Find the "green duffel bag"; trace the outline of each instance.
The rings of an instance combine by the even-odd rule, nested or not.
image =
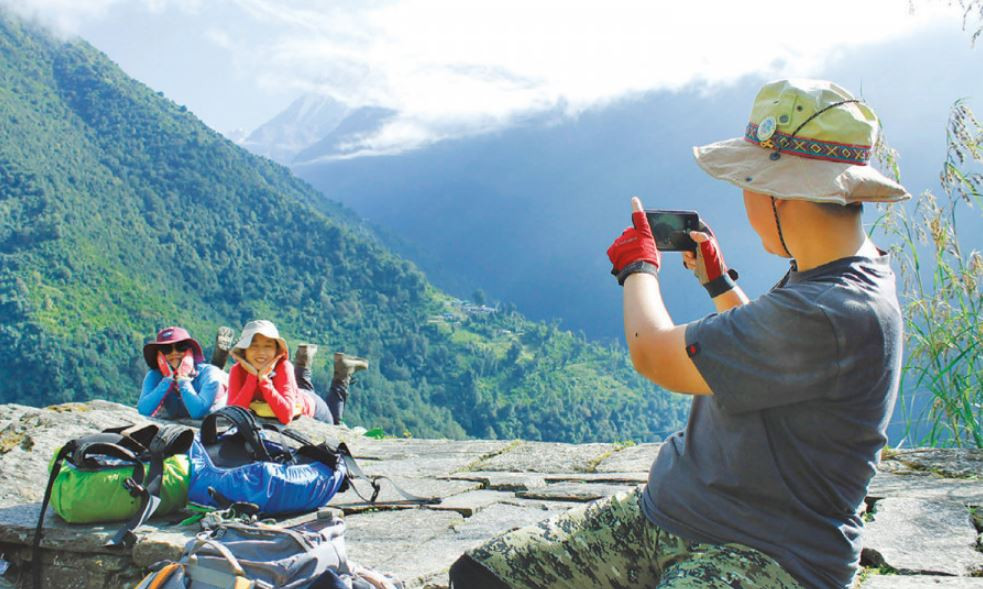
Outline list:
[[[35,547],[42,538],[44,515],[49,502],[60,517],[70,523],[85,523],[123,521],[128,522],[107,545],[129,545],[133,539],[132,530],[143,523],[152,515],[167,514],[186,505],[190,470],[187,454],[194,436],[193,429],[169,425],[146,424],[139,426],[125,426],[71,440],[57,451],[49,466],[49,477],[35,536]]]
[[[52,491],[50,504],[55,512],[66,522],[75,524],[122,521],[128,520],[138,513],[141,505],[140,496],[132,496],[126,485],[126,480],[132,477],[134,467],[129,464],[117,466],[106,466],[97,470],[81,469],[66,461],[57,475]],[[160,504],[154,513],[158,515],[164,515],[183,508],[187,501],[190,468],[188,457],[185,453],[164,458],[160,494]],[[150,467],[149,463],[144,463],[145,481]]]

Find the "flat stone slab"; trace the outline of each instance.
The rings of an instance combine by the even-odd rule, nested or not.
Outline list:
[[[567,503],[552,503],[534,502],[519,503],[513,502],[501,502],[490,505],[480,512],[453,526],[453,530],[461,544],[477,545],[491,539],[519,528],[531,525],[564,512],[571,506]]]
[[[937,576],[917,575],[871,575],[859,588],[864,589],[983,589],[983,578]]]
[[[400,509],[417,507],[412,505],[385,506],[385,502],[404,502],[404,497],[397,492],[391,483],[394,482],[407,492],[421,498],[430,498],[434,497],[445,499],[465,493],[478,490],[481,486],[480,482],[470,481],[442,480],[433,479],[393,477],[392,482],[385,480],[379,480],[381,490],[377,501],[383,505],[366,504],[362,499],[351,490],[335,495],[327,506],[340,509],[347,513],[357,512],[380,509]],[[356,479],[352,484],[357,487],[360,493],[368,500],[371,496],[371,486],[365,481]]]
[[[573,482],[623,484],[633,486],[639,484],[646,483],[648,479],[648,474],[644,472],[602,472],[597,473],[563,473],[542,475],[544,479],[547,483],[568,482]]]
[[[422,509],[408,510],[366,513],[346,517],[346,545],[349,557],[357,563],[394,576],[406,582],[410,587],[419,586],[434,575],[445,572],[465,547],[455,546],[453,527],[465,519],[457,512]]]
[[[960,448],[956,449],[916,448],[916,449],[891,450],[883,463],[886,470],[891,470],[891,462],[898,463],[911,470],[931,472],[946,478],[983,478],[983,449]]]
[[[466,468],[478,458],[477,456],[456,454],[416,456],[396,459],[396,458],[380,460],[376,459],[356,458],[358,466],[367,474],[374,476],[405,477],[445,477]]]
[[[510,446],[511,442],[484,441],[472,442],[457,442],[446,440],[373,440],[368,437],[348,444],[351,450],[361,468],[368,474],[390,476],[421,477],[440,477],[467,470],[484,459],[491,457]]]
[[[548,499],[533,499],[520,497],[516,497],[504,503],[504,504],[522,507],[530,507],[541,511],[562,512],[581,507],[581,503],[576,502],[552,500]]]
[[[634,486],[578,483],[558,483],[539,489],[535,489],[516,493],[517,497],[533,499],[542,499],[578,502],[588,502],[632,490]]]
[[[949,501],[902,498],[888,498],[877,502],[873,521],[867,524],[864,538],[863,561],[876,566],[885,564],[904,574],[919,574],[965,576],[983,571],[983,554],[976,551],[977,533],[971,521],[968,508],[961,503]]]
[[[510,441],[480,440],[457,441],[453,440],[393,439],[378,440],[362,436],[348,443],[350,451],[357,458],[371,458],[383,460],[390,459],[401,459],[422,456],[445,455],[465,455],[475,457],[490,456],[500,452],[515,443]]]
[[[105,543],[115,535],[124,522],[103,524],[69,524],[63,521],[49,508],[45,521],[42,548],[70,552],[116,555],[122,554],[119,550],[107,547]],[[140,566],[147,566],[161,559],[178,559],[186,542],[200,529],[192,525],[183,530],[153,519],[146,525],[142,526],[135,531],[137,538],[133,548],[134,558]],[[16,506],[0,507],[0,542],[25,545],[32,545],[40,509],[40,502]]]
[[[973,505],[983,505],[983,482],[971,479],[949,478],[942,478],[930,473],[920,472],[908,474],[893,474],[889,472],[878,472],[872,480],[868,490],[868,497],[879,499],[887,497],[900,498],[941,499]]]
[[[486,489],[502,491],[519,491],[544,487],[546,482],[543,476],[525,473],[479,472],[463,472],[442,477],[438,477],[450,480],[465,480],[479,482]]]
[[[602,460],[596,465],[594,472],[600,473],[609,472],[641,472],[648,473],[663,443],[644,443],[620,449]]]
[[[444,499],[439,505],[430,506],[430,509],[437,510],[448,510],[457,512],[466,517],[470,517],[482,510],[494,504],[510,500],[515,497],[512,493],[489,490],[474,490]]]
[[[617,449],[616,444],[576,444],[533,442],[523,442],[508,450],[480,462],[469,470],[478,471],[533,472],[542,474],[580,472],[592,472],[593,468],[606,457]]]
[[[133,566],[128,554],[116,555],[61,552],[42,552],[40,559],[41,563],[40,586],[46,588],[73,589],[104,589],[108,587],[135,587],[145,575],[143,571]],[[16,566],[23,566],[19,580],[15,575],[11,575],[10,583],[0,577],[0,588],[9,589],[31,587],[29,564],[32,560],[31,550],[28,546],[7,551],[3,556]]]

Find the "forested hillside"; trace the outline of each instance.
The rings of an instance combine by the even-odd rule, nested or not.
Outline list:
[[[687,405],[634,375],[623,350],[596,346],[553,325],[529,322],[512,311],[463,305],[433,288],[414,265],[392,254],[351,212],[330,203],[280,165],[247,153],[202,124],[187,110],[128,77],[106,57],[82,41],[63,42],[9,16],[0,14],[0,346],[4,357],[0,401],[42,405],[97,397],[133,403],[146,368],[139,349],[163,325],[184,324],[209,350],[214,329],[222,323],[238,328],[248,319],[267,318],[276,322],[292,347],[303,340],[321,343],[316,381],[326,387],[329,351],[343,350],[370,358],[371,368],[354,387],[345,420],[399,435],[509,437],[579,442],[591,440],[653,440],[680,424]]]

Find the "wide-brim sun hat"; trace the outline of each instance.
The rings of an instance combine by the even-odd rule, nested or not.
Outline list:
[[[289,351],[285,340],[281,337],[275,325],[271,322],[267,320],[255,320],[247,323],[243,328],[240,338],[233,348],[242,354],[245,349],[249,347],[255,335],[259,334],[272,339],[277,340],[281,350],[289,359]]]
[[[694,156],[701,167],[713,177],[730,182],[740,188],[782,199],[848,204],[856,202],[895,202],[912,198],[905,188],[870,165],[870,160],[878,139],[880,127],[877,116],[868,105],[834,83],[820,80],[790,79],[770,82],[761,89],[755,98],[750,118],[743,136],[693,148]]]
[[[204,362],[204,357],[202,349],[199,343],[191,337],[188,331],[183,328],[174,326],[161,329],[158,333],[155,340],[144,345],[143,350],[143,355],[148,366],[152,369],[157,369],[157,353],[161,345],[177,344],[183,342],[189,342],[193,351],[195,364],[199,364]]]

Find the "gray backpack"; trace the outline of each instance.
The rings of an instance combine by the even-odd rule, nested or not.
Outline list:
[[[187,544],[179,561],[164,564],[137,584],[137,589],[156,587],[163,589],[265,589],[269,588],[304,589],[318,587],[337,588],[339,576],[350,574],[344,544],[344,520],[336,518],[316,520],[289,528],[280,527],[258,523],[251,524],[223,522],[211,529],[203,531]]]

